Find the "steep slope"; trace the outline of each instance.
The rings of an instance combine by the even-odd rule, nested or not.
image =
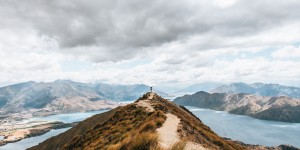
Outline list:
[[[7,104],[11,99],[21,91],[27,87],[28,87],[35,83],[33,82],[23,82],[25,83],[16,84],[12,86],[8,86],[6,87],[0,88],[0,108],[1,108]]]
[[[247,147],[239,143],[221,138],[205,125],[184,107],[180,107],[169,101],[153,93],[148,93],[138,99],[135,103],[113,109],[112,111],[99,115],[97,115],[82,122],[70,130],[55,137],[51,138],[40,144],[29,149],[33,150],[44,149],[105,149],[142,149],[167,149],[177,147],[177,148],[181,147],[201,149],[244,149]],[[94,121],[101,118],[101,116],[106,118],[106,120]],[[76,129],[76,134],[72,131]]]
[[[108,121],[116,112],[116,111],[120,109],[118,108],[111,110],[101,114],[95,115],[79,123],[75,126],[64,133],[58,135],[50,138],[48,139],[44,142],[30,149],[47,150],[52,150],[61,149],[65,144],[69,142],[75,137],[80,135],[84,135],[88,130],[93,128],[96,124],[103,124],[103,123]]]
[[[213,93],[226,93],[231,94],[244,93],[253,94],[261,96],[271,96],[269,97],[278,96],[286,96],[296,98],[300,98],[300,88],[297,87],[285,86],[277,84],[272,84],[256,83],[252,84],[240,83],[234,83],[227,85],[222,85],[210,91]]]
[[[247,115],[256,118],[260,119],[280,121],[289,122],[300,122],[300,117],[299,119],[300,111],[300,100],[282,96],[280,97],[267,97],[259,96],[248,94],[236,94],[214,93],[211,94],[206,92],[201,91],[191,95],[186,95],[175,99],[174,102],[180,105],[189,106],[193,106],[202,108],[206,108],[216,110],[225,111],[236,114]]]

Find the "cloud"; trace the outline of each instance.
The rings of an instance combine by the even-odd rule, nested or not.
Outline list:
[[[101,1],[93,0],[88,2],[81,0],[66,1],[54,0],[53,1],[39,0],[19,1],[14,0],[10,1],[1,1],[1,9],[4,8],[1,13],[2,18],[14,18],[12,22],[6,19],[4,21],[8,26],[12,24],[16,27],[16,22],[32,26],[33,29],[37,31],[39,35],[46,36],[56,41],[59,47],[58,51],[65,54],[85,58],[95,62],[112,61],[119,61],[133,58],[151,49],[168,43],[177,42],[185,42],[190,39],[197,37],[203,41],[197,44],[198,50],[204,50],[236,44],[231,40],[243,39],[286,24],[295,21],[299,21],[300,14],[299,9],[300,3],[295,0],[290,0],[282,2],[276,2],[269,0],[251,1],[243,0],[238,1],[232,0],[202,0],[174,1],[170,2],[159,0],[148,1],[138,0],[123,1],[119,0],[107,0]]]
[[[255,82],[259,81],[263,82],[298,83],[300,74],[295,67],[300,65],[296,58],[300,58],[298,46],[293,45],[300,42],[300,2],[296,0],[277,1],[271,0],[192,0],[182,1],[176,0],[171,2],[160,0],[147,1],[143,0],[131,0],[127,1],[117,0],[88,1],[80,0],[29,0],[25,1],[9,0],[1,0],[0,5],[0,70],[1,82],[16,82],[29,80],[46,81],[62,78],[88,82],[103,81],[111,83],[143,83],[156,85],[167,84],[192,84],[197,82],[216,81],[232,82],[236,81]],[[84,66],[90,69],[84,69],[68,71],[63,66],[65,61],[76,62],[87,62]]]
[[[237,1],[235,0],[214,0],[214,4],[222,8],[226,8],[231,6],[235,4]]]
[[[291,45],[287,46],[281,48],[277,50],[272,53],[272,57],[277,58],[300,58],[300,46],[296,46]]]

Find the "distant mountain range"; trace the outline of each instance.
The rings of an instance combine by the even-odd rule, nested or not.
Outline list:
[[[183,89],[177,91],[176,93],[181,93],[190,94],[195,93],[199,91],[204,91],[208,92],[222,85],[221,83],[211,82],[203,82],[205,83],[200,83],[191,85]]]
[[[0,114],[22,112],[22,111],[35,110],[41,109],[48,112],[64,112],[73,111],[71,112],[80,111],[93,110],[97,109],[114,107],[116,103],[110,102],[113,101],[117,102],[122,101],[128,101],[135,100],[146,92],[149,91],[150,87],[146,85],[141,84],[131,85],[113,85],[101,83],[97,83],[93,84],[76,82],[68,80],[59,80],[47,83],[41,82],[40,83],[34,82],[27,82],[8,86],[0,88]],[[155,91],[162,95],[167,96],[167,94],[160,91]]]
[[[243,83],[239,83],[223,84],[215,82],[203,82],[205,83],[200,83],[191,85],[183,89],[176,91],[175,93],[179,95],[182,94],[191,94],[195,93],[199,91],[203,91],[211,93],[225,93],[232,94],[243,93],[254,94],[260,96],[286,96],[296,98],[300,98],[300,89],[299,87],[287,86],[276,84],[255,83],[251,84]]]
[[[234,83],[227,85],[223,85],[216,88],[210,91],[212,93],[226,93],[231,94],[244,93],[253,94],[261,96],[286,96],[296,98],[300,98],[300,88],[296,87],[279,85],[280,84],[272,84],[256,83],[252,84],[240,83]]]
[[[237,94],[215,93],[211,94],[206,92],[201,91],[191,95],[186,95],[175,99],[174,102],[180,105],[187,106],[193,106],[203,108],[205,108],[222,111],[226,111],[230,113],[250,116],[255,118],[267,120],[271,120],[289,122],[295,122],[300,123],[300,99],[297,99],[284,96],[274,97],[268,97],[260,96],[249,94],[241,93],[243,94]]]

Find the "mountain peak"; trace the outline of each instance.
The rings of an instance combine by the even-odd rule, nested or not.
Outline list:
[[[236,142],[230,140],[226,140],[220,137],[212,131],[209,127],[205,125],[196,117],[184,107],[177,105],[153,92],[148,92],[131,104],[113,109],[105,113],[96,115],[80,123],[68,131],[55,137],[51,138],[40,144],[30,149],[40,149],[111,149],[117,150],[122,149],[126,150],[137,149],[160,149],[158,150],[169,149],[183,145],[187,149],[202,149],[206,148],[211,149],[221,149],[225,146],[228,149],[244,149],[244,146]]]
[[[198,118],[183,106],[179,106],[153,92],[147,92],[133,103],[113,109],[107,112],[93,116],[81,122],[69,130],[55,137],[53,137],[34,147],[30,148],[30,150],[37,150],[42,149],[46,150],[59,149],[65,150],[70,149],[78,150],[91,149],[116,150],[131,150],[135,149],[142,150],[149,150],[154,149],[158,150],[175,149],[220,149],[231,150],[254,149],[267,149],[269,147],[248,145],[220,137],[215,133]]]
[[[143,100],[161,100],[165,99],[163,98],[156,93],[154,92],[148,92],[146,93],[136,101]]]
[[[65,79],[57,79],[59,80],[55,80],[54,83],[76,83],[74,81]]]

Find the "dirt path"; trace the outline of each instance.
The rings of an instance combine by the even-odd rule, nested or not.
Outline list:
[[[156,130],[158,134],[159,138],[159,142],[160,146],[164,149],[168,149],[172,147],[172,145],[180,141],[180,138],[178,134],[178,128],[180,121],[180,119],[176,116],[172,114],[168,113],[167,115],[166,113],[166,120],[162,126]],[[138,106],[145,107],[147,111],[152,112],[155,110],[151,105],[151,102],[155,94],[152,92],[148,95],[147,99],[140,100],[135,104]],[[199,144],[195,143],[189,141],[185,147],[185,150],[204,150],[206,149]]]
[[[198,143],[188,142],[186,146],[185,145],[185,150],[206,150],[206,148],[205,148],[199,144]]]
[[[172,145],[180,141],[180,138],[177,131],[180,121],[180,119],[176,116],[172,114],[166,114],[167,118],[165,122],[162,127],[158,128],[157,131],[160,139],[159,142],[162,148],[167,149],[171,148]],[[189,141],[185,147],[185,150],[206,150],[204,147],[197,143],[194,143]]]
[[[170,147],[175,143],[179,141],[179,137],[177,133],[177,130],[180,120],[178,117],[172,114],[166,114],[167,118],[165,122],[162,127],[158,128],[157,131],[159,135],[160,141],[160,146],[161,144],[162,148],[166,148],[166,149]]]
[[[154,109],[151,105],[149,100],[141,100],[135,104],[137,104],[137,105],[142,107],[146,107],[146,110],[150,112],[153,112],[154,110]]]
[[[149,97],[147,98],[150,100],[152,100],[154,95],[154,94],[155,93],[151,92]]]
[[[154,95],[154,94],[152,91],[149,96],[148,96],[146,100],[141,100],[135,104],[142,107],[146,107],[147,111],[152,112],[154,111],[154,109],[151,105],[150,99],[151,100],[152,100]]]

